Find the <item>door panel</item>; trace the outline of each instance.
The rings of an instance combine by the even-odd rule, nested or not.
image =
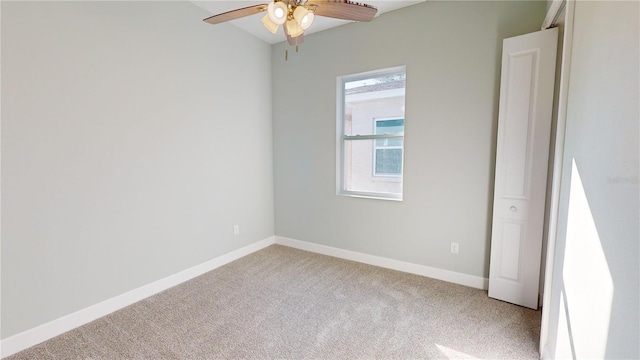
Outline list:
[[[504,135],[504,149],[508,149],[502,158],[505,163],[501,165],[505,168],[504,177],[504,195],[516,198],[525,198],[528,193],[529,183],[531,135],[530,128],[532,118],[531,104],[534,91],[536,72],[536,60],[537,50],[514,54],[509,54],[508,62],[509,66],[508,73],[506,119],[518,119],[518,121],[509,121],[505,124]]]
[[[502,71],[497,145],[489,288],[489,296],[495,298],[535,309],[538,307],[538,293],[547,174],[557,39],[557,28],[503,40]]]
[[[500,277],[507,280],[519,281],[519,268],[521,253],[521,246],[523,235],[523,227],[521,223],[510,223],[504,222],[502,225],[502,232],[501,236],[503,240],[502,243],[501,255]]]

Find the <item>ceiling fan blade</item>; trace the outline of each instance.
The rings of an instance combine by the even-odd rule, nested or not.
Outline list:
[[[204,21],[211,24],[216,24],[236,19],[247,16],[256,14],[267,10],[267,4],[259,4],[261,5],[256,5],[233,10],[212,16],[203,20]]]
[[[289,44],[289,45],[293,46],[297,46],[303,43],[304,39],[304,34],[302,34],[296,37],[292,37],[288,34],[285,32],[286,37]]]
[[[376,8],[372,6],[347,0],[309,0],[305,5],[318,6],[314,13],[316,15],[346,20],[363,21],[369,21],[373,19],[377,12]]]

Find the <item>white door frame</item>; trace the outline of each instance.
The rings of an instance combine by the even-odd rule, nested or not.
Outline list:
[[[568,88],[570,73],[574,15],[575,9],[575,0],[554,0],[549,9],[542,25],[542,29],[555,26],[563,9],[565,13],[563,45],[562,52],[562,61],[560,71],[560,82],[558,100],[556,136],[553,164],[551,192],[548,225],[547,248],[544,285],[540,339],[540,353],[542,359],[551,359],[547,346],[548,340],[549,321],[552,281],[554,269],[555,248],[556,242],[559,206],[561,178],[563,163],[568,95]]]

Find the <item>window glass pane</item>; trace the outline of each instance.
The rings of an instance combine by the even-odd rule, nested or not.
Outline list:
[[[405,72],[397,73],[344,82],[344,134],[348,136],[359,135],[370,135],[378,133],[396,134],[404,132],[404,118]],[[376,125],[375,118],[391,118],[395,120],[388,123],[379,121],[380,125]]]
[[[345,140],[343,144],[344,148],[344,189],[348,191],[374,193],[402,194],[402,177],[400,176],[402,168],[402,149],[374,149],[374,140]]]
[[[402,170],[402,149],[376,149],[376,175],[382,175],[386,174],[391,175],[400,175]]]

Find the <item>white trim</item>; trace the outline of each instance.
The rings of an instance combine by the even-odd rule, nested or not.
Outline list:
[[[554,154],[554,163],[549,212],[545,277],[543,293],[541,327],[539,348],[542,356],[549,355],[547,347],[550,322],[550,314],[552,287],[552,282],[554,270],[555,253],[560,196],[561,188],[565,138],[568,96],[572,51],[575,5],[575,1],[569,0],[566,4],[562,56],[562,62],[560,72],[561,77],[559,86],[555,149]]]
[[[0,141],[0,170],[2,168],[1,164],[2,154],[1,156],[2,151],[1,140]],[[0,260],[2,257],[1,255],[2,243],[1,235],[0,234]],[[3,218],[1,212],[1,206],[0,209],[0,230],[2,227],[1,223]],[[2,126],[1,115],[0,117],[0,139],[2,138],[1,133]],[[2,70],[1,61],[1,45],[0,48],[0,68]],[[0,300],[2,297],[2,286],[0,286]],[[2,342],[0,341],[0,354],[2,354]],[[0,203],[2,203],[1,199],[2,197],[2,191],[0,190]],[[2,176],[0,174],[0,188],[2,190],[1,182]],[[2,3],[0,0],[0,12],[1,14]],[[0,88],[0,99],[2,98],[1,93],[1,85]],[[0,28],[2,30],[1,22],[2,22],[0,19]],[[2,77],[1,70],[0,71],[0,80]],[[1,300],[0,301],[0,310],[2,307]],[[0,332],[0,338],[1,340],[1,330]],[[1,37],[1,30],[0,31],[0,39]],[[2,268],[0,265],[0,269]],[[1,276],[1,270],[0,273]],[[1,15],[0,18],[1,20]],[[1,265],[1,260],[0,263]],[[1,310],[0,314],[1,315]],[[0,322],[1,325],[1,320]],[[1,230],[0,233],[1,234]]]
[[[552,358],[550,354],[549,355],[548,347],[545,347],[541,353],[540,359],[543,360],[552,360]]]
[[[555,26],[557,22],[562,11],[566,5],[567,0],[553,0],[548,10],[545,18],[541,27],[541,31]]]
[[[337,77],[336,96],[336,194],[340,194],[344,188],[345,181],[344,170],[345,157],[343,136],[344,132],[344,112],[345,110],[344,77]]]
[[[1,341],[2,352],[0,357],[4,358],[83,325],[144,299],[215,269],[275,243],[275,237],[272,236],[246,246],[203,263],[109,299],[80,310],[10,337]]]
[[[369,199],[382,200],[399,201],[403,201],[402,197],[398,194],[384,193],[377,193],[359,192],[345,191],[341,191],[336,195],[357,198]]]
[[[280,236],[275,236],[275,243],[281,245],[325,255],[358,262],[385,268],[428,277],[449,282],[484,290],[488,290],[488,278],[480,277],[416,264],[357,252],[313,243],[293,239]]]

